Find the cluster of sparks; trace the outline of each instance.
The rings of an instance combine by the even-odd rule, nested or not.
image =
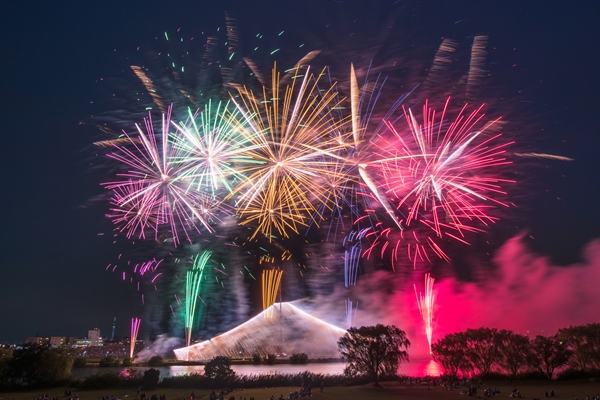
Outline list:
[[[383,119],[388,134],[367,140],[359,109],[360,94],[353,68],[351,74],[350,112],[346,115],[336,111],[345,108],[346,102],[334,84],[324,84],[320,79],[324,72],[312,75],[309,67],[293,69],[291,83],[283,86],[280,72],[273,68],[271,85],[263,88],[260,95],[240,85],[229,102],[209,103],[202,109],[189,112],[182,121],[174,122],[170,107],[157,124],[150,114],[133,134],[124,133],[125,141],[115,141],[108,156],[123,166],[114,179],[103,186],[112,191],[111,217],[119,230],[131,238],[168,233],[176,247],[184,240],[192,243],[196,234],[216,232],[224,218],[234,215],[240,225],[251,226],[250,240],[261,234],[270,239],[297,234],[321,223],[327,212],[338,212],[350,203],[356,216],[379,208],[388,219],[359,237],[369,239],[370,247],[360,255],[369,255],[381,241],[387,241],[391,231],[398,232],[404,238],[413,227],[432,232],[421,241],[406,241],[411,258],[426,257],[425,245],[439,257],[447,258],[434,239],[446,237],[465,242],[465,233],[481,231],[497,219],[488,212],[507,204],[496,199],[506,194],[502,186],[510,181],[496,177],[497,168],[509,163],[504,155],[509,142],[503,141],[494,126],[499,121],[485,122],[481,106],[468,114],[466,105],[451,117],[449,98],[439,114],[426,102],[420,119],[409,109],[403,109],[406,125]],[[357,191],[370,200],[363,203],[353,201]]]
[[[270,242],[297,236],[330,221],[327,236],[336,236],[338,227],[331,227],[349,215],[352,226],[344,230],[344,286],[349,289],[358,281],[360,259],[391,251],[392,267],[404,255],[414,263],[438,258],[450,261],[439,242],[448,239],[468,244],[467,234],[483,232],[498,219],[493,210],[508,206],[505,187],[513,182],[502,178],[499,171],[510,163],[505,154],[511,143],[503,139],[500,120],[487,120],[482,105],[454,104],[448,97],[440,110],[425,101],[421,107],[399,108],[408,94],[400,97],[390,110],[384,113],[375,112],[379,81],[359,85],[354,67],[350,66],[348,93],[344,93],[336,82],[326,81],[327,68],[313,72],[309,64],[318,52],[311,52],[285,73],[274,67],[268,83],[251,59],[243,59],[262,87],[258,91],[234,81],[233,75],[227,75],[227,100],[206,100],[184,111],[167,105],[141,67],[131,67],[161,111],[160,117],[149,112],[142,124],[112,140],[97,143],[118,166],[114,177],[102,185],[111,192],[110,216],[118,231],[130,239],[169,240],[175,247],[217,234],[233,220],[249,229],[247,241],[264,237]],[[196,256],[186,278],[185,324],[186,344],[190,345],[204,269],[211,256],[210,250]],[[433,277],[425,276],[425,296],[415,293],[431,348],[433,305]],[[284,271],[275,269],[263,271],[263,310],[272,310]],[[355,323],[358,302],[346,299],[346,322],[349,328]],[[154,282],[160,262],[142,263],[137,274],[152,274]],[[481,69],[472,67],[469,76],[471,90]],[[139,318],[132,320],[132,347],[137,333]],[[476,61],[486,44],[482,41],[473,56]],[[233,28],[227,30],[231,44],[237,41]],[[400,117],[392,116],[399,109]]]

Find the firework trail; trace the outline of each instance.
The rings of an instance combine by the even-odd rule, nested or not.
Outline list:
[[[425,330],[428,342],[430,354],[431,354],[432,337],[433,327],[433,316],[435,296],[433,294],[433,288],[434,280],[428,272],[424,277],[425,285],[425,296],[421,293],[417,294],[416,284],[414,285],[414,289],[418,307],[425,324]]]
[[[291,84],[283,88],[280,84],[280,73],[273,67],[271,88],[263,88],[263,95],[259,97],[245,87],[238,90],[239,99],[232,99],[243,119],[237,127],[252,145],[247,154],[258,163],[245,169],[246,179],[237,186],[233,192],[241,225],[253,223],[256,227],[250,238],[254,238],[259,232],[270,239],[276,234],[287,238],[291,232],[299,233],[299,228],[307,226],[310,220],[315,221],[314,215],[320,203],[331,196],[331,188],[323,178],[326,173],[333,174],[343,181],[348,180],[343,171],[334,172],[332,168],[337,161],[334,153],[347,145],[332,138],[331,132],[339,128],[345,121],[335,121],[328,109],[335,106],[336,92],[331,88],[320,93],[317,86],[319,78],[310,74],[309,67],[304,72],[297,67]]]
[[[350,247],[345,250],[344,259],[344,279],[345,287],[348,288],[351,286],[355,286],[358,274],[358,271],[361,253],[362,248],[360,240],[354,241],[353,240],[354,235],[352,233],[344,239],[344,244]]]
[[[186,279],[186,290],[185,313],[185,327],[186,345],[189,346],[191,342],[191,337],[194,320],[196,315],[197,303],[200,295],[202,279],[205,267],[210,258],[212,253],[210,251],[206,251],[195,257],[193,266],[191,270],[187,272]]]
[[[385,127],[382,121],[374,116],[377,103],[382,94],[382,88],[386,80],[379,75],[373,80],[369,77],[371,64],[366,72],[363,84],[359,87],[354,65],[351,63],[349,77],[349,95],[345,105],[335,107],[329,111],[335,115],[337,120],[350,120],[349,124],[341,125],[342,131],[332,129],[332,135],[340,144],[347,143],[345,147],[339,149],[336,154],[337,162],[329,168],[333,171],[325,175],[327,186],[331,187],[330,195],[319,209],[315,219],[324,220],[328,213],[329,223],[327,239],[333,238],[334,243],[338,240],[337,236],[341,229],[346,232],[345,221],[349,221],[352,231],[351,236],[361,229],[360,219],[365,209],[373,208],[370,204],[372,199],[387,210],[389,215],[393,215],[393,207],[381,193],[368,170],[371,151],[371,144],[372,138],[379,136]],[[405,99],[406,95],[397,99],[391,109],[387,112],[386,116],[391,115]],[[362,194],[366,191],[372,193],[372,198]],[[368,225],[372,225],[374,221],[367,219]],[[338,93],[338,98],[343,100],[342,95]],[[344,171],[343,176],[337,171]],[[330,77],[330,85],[334,84]]]
[[[281,279],[283,274],[283,270],[272,269],[270,270],[264,270],[262,273],[262,291],[263,307],[263,311],[270,310],[270,311],[264,313],[265,318],[272,318],[274,309],[270,307],[276,302],[277,294],[280,288]]]
[[[530,153],[513,153],[515,156],[527,158],[531,158],[548,159],[562,161],[574,161],[574,159],[569,157],[557,155],[542,153],[528,152]]]
[[[133,360],[134,351],[141,322],[141,318],[132,318],[131,324],[130,345],[130,351],[129,358]]]
[[[352,300],[350,299],[346,299],[345,301],[346,315],[346,324],[347,328],[351,328],[351,327],[355,326],[356,319],[356,315],[358,311],[358,302],[357,302],[353,304]]]

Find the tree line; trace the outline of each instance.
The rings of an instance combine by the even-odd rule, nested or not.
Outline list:
[[[560,329],[554,336],[539,335],[532,339],[525,335],[506,330],[485,327],[448,334],[432,345],[432,357],[443,366],[446,376],[456,379],[460,374],[464,377],[488,377],[497,374],[517,378],[534,374],[552,379],[558,371],[563,368],[581,376],[590,375],[600,375],[600,323],[593,323]],[[373,382],[377,385],[382,379],[397,379],[397,371],[400,363],[408,360],[410,343],[405,332],[393,325],[379,325],[348,329],[338,342],[339,353],[347,364],[343,375],[326,377],[312,374],[276,378],[259,376],[250,378],[236,375],[230,367],[230,360],[225,357],[216,357],[207,363],[203,375],[172,378],[160,381],[162,385],[182,385],[236,387],[261,387],[276,383],[284,386],[301,381],[306,382],[312,377],[328,385],[334,385]],[[128,378],[109,374],[98,374],[78,382],[71,375],[71,369],[80,359],[76,359],[65,349],[54,349],[47,346],[31,345],[15,350],[0,350],[0,388],[21,387],[39,387],[57,385],[72,385],[84,387],[101,387],[137,383],[151,386],[158,383],[158,371],[152,368],[142,374],[131,371]],[[307,356],[301,352],[290,358],[290,362],[301,363],[307,362]],[[147,361],[147,366],[160,366],[163,361],[162,357],[156,356]],[[119,365],[119,360],[107,357],[107,365]],[[121,366],[131,366],[131,359],[124,359]]]
[[[550,379],[554,378],[558,370],[565,369],[583,375],[600,371],[600,323],[588,324],[559,329],[557,333],[550,336],[538,335],[534,338],[508,330],[483,327],[449,334],[432,345],[433,358],[441,364],[447,374],[455,378],[460,374],[464,376],[490,376],[490,374],[498,373],[515,378],[524,374],[540,374]]]

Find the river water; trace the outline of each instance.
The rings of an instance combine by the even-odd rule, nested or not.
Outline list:
[[[341,363],[312,363],[301,365],[284,364],[272,365],[232,365],[231,367],[237,374],[244,375],[285,374],[298,374],[306,371],[317,374],[327,374],[331,375],[342,374],[346,364]],[[441,365],[430,359],[424,359],[407,362],[402,362],[398,370],[398,374],[415,377],[432,376],[439,376],[442,372]],[[186,375],[191,374],[202,374],[205,366],[199,365],[194,366],[176,366],[154,367],[161,372],[161,377]],[[72,375],[83,378],[100,372],[109,371],[121,372],[126,369],[120,367],[114,368],[86,367],[72,370]],[[141,371],[146,371],[149,367],[133,367],[133,369]]]

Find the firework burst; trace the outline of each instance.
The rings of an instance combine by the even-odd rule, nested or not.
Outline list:
[[[297,67],[291,84],[282,88],[280,84],[280,75],[274,67],[271,89],[264,88],[261,98],[245,88],[239,88],[239,99],[232,99],[241,116],[238,126],[240,133],[246,137],[251,146],[246,154],[257,162],[245,169],[246,179],[237,186],[232,193],[242,225],[253,223],[256,227],[251,239],[260,233],[271,239],[275,233],[283,237],[288,237],[291,231],[298,233],[301,227],[306,227],[310,221],[317,222],[319,205],[325,204],[332,195],[332,189],[329,180],[323,178],[326,174],[342,181],[350,179],[344,172],[336,169],[335,165],[339,160],[335,153],[348,145],[335,139],[331,132],[342,131],[341,127],[346,121],[336,121],[329,110],[336,105],[337,94],[332,87],[321,92],[317,89],[319,78],[310,74],[309,67],[305,71]]]
[[[384,122],[393,136],[380,138],[377,153],[379,159],[370,165],[378,165],[377,178],[383,183],[385,196],[394,207],[395,222],[400,224],[400,234],[389,228],[368,232],[365,236],[371,235],[375,238],[369,252],[377,245],[383,244],[382,252],[391,247],[395,260],[405,243],[408,256],[412,261],[431,261],[429,253],[433,252],[436,256],[448,260],[447,256],[437,242],[441,237],[468,243],[465,237],[467,232],[481,232],[498,219],[492,211],[509,205],[496,198],[507,195],[503,186],[514,181],[501,178],[497,171],[511,162],[505,158],[506,149],[511,143],[502,140],[502,134],[498,132],[499,120],[485,122],[481,106],[469,114],[466,105],[458,111],[454,119],[448,120],[450,99],[448,99],[440,116],[426,101],[423,107],[422,122],[419,122],[411,110],[404,110],[407,128],[399,129],[389,121]]]
[[[228,109],[228,103],[219,102],[214,106],[210,100],[203,110],[193,113],[190,109],[187,121],[174,125],[178,134],[174,139],[174,146],[179,156],[171,158],[171,164],[182,167],[181,176],[189,181],[192,189],[198,192],[206,193],[210,197],[217,200],[232,192],[237,183],[245,179],[241,172],[246,167],[257,162],[245,154],[253,149],[247,138],[237,134],[238,128],[233,121],[237,121],[237,113]]]
[[[137,124],[137,136],[125,134],[128,140],[125,144],[113,144],[114,151],[107,155],[122,166],[124,171],[117,174],[117,180],[105,183],[105,187],[113,191],[111,217],[121,232],[125,232],[128,238],[135,236],[145,238],[148,230],[152,231],[157,239],[160,231],[167,230],[171,235],[176,246],[181,242],[180,233],[190,242],[192,241],[188,232],[193,230],[199,232],[202,227],[210,232],[214,231],[211,222],[218,218],[213,210],[219,205],[215,198],[206,193],[193,190],[191,182],[184,173],[186,166],[171,162],[182,157],[180,148],[173,146],[170,133],[171,108],[162,117],[161,134],[155,134],[153,122],[150,116],[144,120],[145,130]]]
[[[450,99],[448,99],[438,122],[436,118],[436,113],[426,102],[423,108],[423,123],[418,122],[410,109],[405,113],[410,135],[400,132],[390,123],[386,123],[399,145],[394,149],[400,156],[391,162],[383,164],[382,168],[387,188],[387,195],[393,199],[397,209],[407,209],[406,226],[410,224],[424,214],[431,213],[431,221],[427,222],[440,238],[444,227],[451,227],[460,233],[462,229],[468,229],[474,220],[485,225],[495,222],[496,218],[490,215],[487,211],[495,206],[508,206],[494,197],[506,195],[501,185],[511,181],[499,178],[496,169],[511,163],[505,157],[505,148],[512,143],[500,142],[501,134],[493,132],[498,119],[480,126],[484,115],[481,111],[483,106],[466,115],[466,104],[451,123],[445,122]]]

